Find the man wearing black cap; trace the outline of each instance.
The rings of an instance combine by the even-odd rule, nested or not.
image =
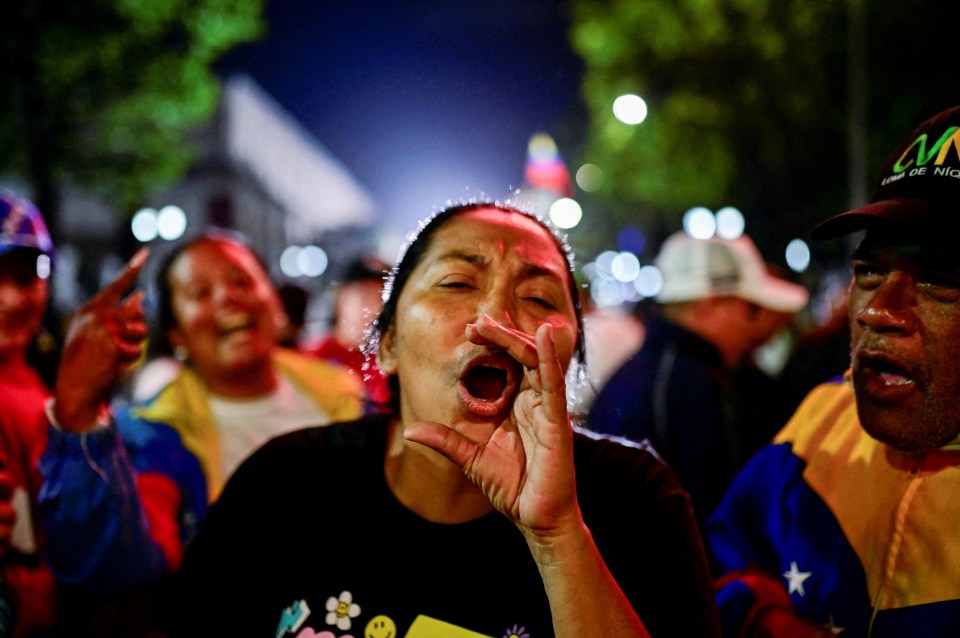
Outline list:
[[[960,211],[960,107],[954,107],[925,121],[885,160],[871,203],[828,219],[813,230],[814,239],[830,239],[856,232],[864,233],[853,259],[853,276],[850,289],[851,367],[843,382],[822,385],[811,392],[787,425],[739,474],[709,524],[707,543],[723,574],[717,596],[728,636],[956,636],[960,630],[960,506],[960,280],[960,252],[956,250]]]

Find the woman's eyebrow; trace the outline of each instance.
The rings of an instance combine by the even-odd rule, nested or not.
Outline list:
[[[437,263],[441,263],[457,261],[462,261],[478,267],[487,264],[489,260],[485,257],[479,254],[458,250],[454,250],[440,255],[436,258]]]
[[[528,278],[543,277],[557,280],[563,283],[564,279],[564,272],[557,269],[541,265],[529,263],[524,266],[521,272],[523,276]]]

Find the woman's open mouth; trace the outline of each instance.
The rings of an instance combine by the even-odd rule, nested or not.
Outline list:
[[[517,392],[521,372],[519,363],[504,353],[490,352],[475,358],[468,363],[459,380],[459,389],[461,398],[468,411],[481,416],[495,416],[510,408]]]

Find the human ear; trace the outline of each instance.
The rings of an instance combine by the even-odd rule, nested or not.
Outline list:
[[[397,371],[397,364],[396,357],[394,353],[394,334],[392,330],[388,330],[382,334],[379,341],[377,357],[378,366],[386,375],[395,374]]]

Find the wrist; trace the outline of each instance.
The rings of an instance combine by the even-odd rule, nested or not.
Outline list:
[[[64,411],[61,404],[57,402],[55,397],[51,397],[46,402],[44,407],[46,416],[51,425],[62,431],[78,433],[109,426],[112,420],[109,405],[103,402],[94,407],[88,407],[75,410]]]

